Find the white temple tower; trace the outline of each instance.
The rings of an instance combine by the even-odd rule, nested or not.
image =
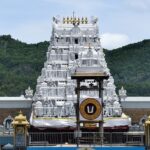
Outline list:
[[[81,66],[85,69],[90,66],[92,71],[93,67],[97,69],[102,69],[110,76],[108,80],[104,82],[104,90],[103,94],[104,108],[104,118],[113,117],[121,117],[122,111],[118,97],[115,90],[114,80],[110,73],[105,60],[105,55],[101,46],[99,35],[98,18],[92,17],[90,21],[86,18],[67,17],[62,19],[58,17],[53,17],[52,28],[52,33],[49,47],[47,53],[47,59],[41,72],[41,76],[38,77],[37,82],[36,91],[34,95],[33,100],[32,113],[30,121],[31,125],[38,127],[69,127],[75,127],[75,111],[74,104],[76,101],[76,96],[75,92],[76,82],[71,80],[71,76],[78,67]],[[81,97],[85,97],[87,96],[94,97],[98,97],[98,92],[87,92],[81,93]],[[91,80],[86,82],[82,82],[83,86],[90,86],[90,84],[96,84]],[[124,122],[124,124],[128,125],[128,121]]]

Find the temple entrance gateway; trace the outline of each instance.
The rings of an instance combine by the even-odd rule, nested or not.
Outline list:
[[[80,100],[85,100],[89,98],[91,102],[84,106],[80,106],[85,108],[80,110],[80,117],[84,122],[81,126],[81,130],[84,131],[91,130],[90,123],[85,123],[85,121],[95,121],[96,123],[91,123],[91,127],[95,127],[95,131],[97,131],[99,127],[99,120],[101,123],[104,119],[103,127],[110,130],[116,128],[124,130],[127,130],[130,123],[129,118],[122,118],[122,109],[119,100],[118,96],[115,90],[114,80],[108,68],[105,60],[105,56],[102,49],[98,32],[98,19],[94,17],[90,19],[82,17],[83,18],[77,18],[74,16],[61,19],[60,17],[53,17],[52,28],[52,32],[50,44],[47,53],[47,59],[42,70],[40,75],[37,80],[36,91],[33,97],[32,111],[30,119],[30,123],[33,130],[37,130],[46,129],[51,131],[58,130],[72,131],[76,130],[76,107],[78,95],[76,89],[78,83],[70,78],[77,72],[81,73],[79,76],[83,79],[80,83]],[[85,73],[89,73],[87,77],[89,78],[85,78]],[[106,80],[105,76],[109,76],[109,80]],[[101,93],[99,89],[102,91]]]

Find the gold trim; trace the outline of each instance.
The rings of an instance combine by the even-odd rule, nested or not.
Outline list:
[[[102,112],[102,107],[99,101],[93,98],[88,98],[84,100],[83,100],[79,107],[80,113],[82,117],[88,120],[94,120],[99,117]],[[85,111],[85,107],[89,104],[93,104],[96,108],[96,112],[92,113],[94,114],[89,114]]]

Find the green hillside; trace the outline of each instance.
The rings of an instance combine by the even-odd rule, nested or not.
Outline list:
[[[119,88],[123,85],[127,90],[128,94],[128,95],[137,96],[150,96],[150,40],[144,40],[144,41],[128,45],[121,48],[116,49],[112,51],[106,51],[106,60],[108,64],[108,66],[115,80],[115,83],[118,89]]]
[[[1,36],[0,39],[0,96],[16,96],[22,94],[23,94],[24,90],[30,85],[33,88],[35,88],[36,84],[37,77],[39,76],[45,60],[46,60],[46,53],[49,43],[47,42],[41,42],[37,44],[29,44],[23,43],[17,40],[12,39],[10,35],[6,36]]]
[[[12,39],[10,35],[0,36],[0,96],[17,96],[23,93],[26,88],[30,85],[34,89],[35,89],[37,77],[40,75],[42,68],[46,59],[46,53],[49,43],[50,42],[42,42],[35,44],[27,44],[14,39]],[[150,58],[150,40],[144,40],[144,41],[126,46],[121,48],[110,51],[105,50],[106,58],[108,65],[112,74],[115,79],[115,83],[118,89],[123,85],[127,90],[129,95],[150,95]]]

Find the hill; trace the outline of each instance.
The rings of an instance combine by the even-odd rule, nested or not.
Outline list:
[[[40,75],[43,66],[46,59],[46,55],[47,49],[50,43],[46,41],[35,44],[27,44],[20,41],[14,39],[9,35],[4,35],[0,37],[0,96],[15,96],[19,95],[24,92],[24,90],[30,85],[35,91],[37,77]],[[111,72],[114,78],[118,90],[122,85],[127,89],[128,95],[146,96],[150,96],[150,70],[149,72],[150,64],[150,40],[145,40],[138,43],[128,45],[121,48],[110,51],[104,50],[106,57],[107,62]]]
[[[111,72],[115,80],[115,83],[118,89],[119,88],[123,85],[127,90],[128,94],[128,95],[137,96],[150,96],[150,40],[142,40],[144,41],[128,45],[121,48],[116,49],[112,51],[105,51],[106,56],[106,60],[110,69]]]
[[[45,41],[46,42],[42,42],[35,44],[29,44],[23,43],[17,40],[12,39],[10,35],[6,36],[0,36],[0,96],[16,96],[22,94],[26,88],[30,85],[31,87],[35,89],[37,77],[39,76],[45,60],[46,60],[46,53],[49,43]]]

